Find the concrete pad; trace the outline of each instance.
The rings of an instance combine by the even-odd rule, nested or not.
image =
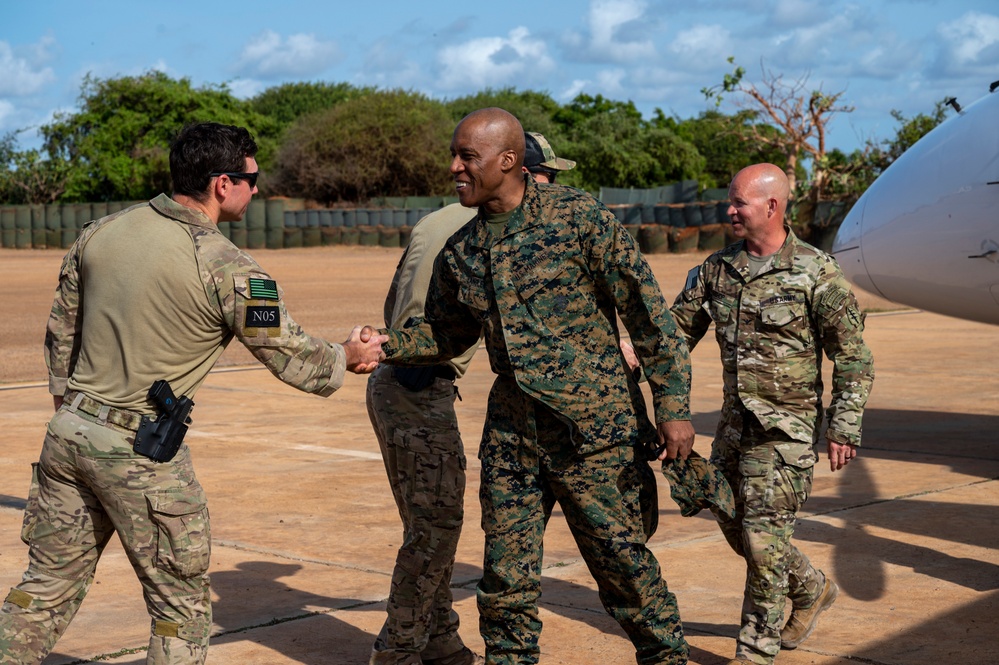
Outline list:
[[[864,663],[871,665],[975,665],[999,662],[999,535],[999,379],[994,368],[999,328],[918,312],[869,314],[866,337],[875,354],[877,378],[867,413],[862,455],[844,471],[832,473],[822,458],[796,533],[797,544],[841,585],[841,596],[803,647],[779,654],[777,665]],[[328,400],[302,395],[275,380],[241,349],[233,347],[197,395],[190,443],[198,476],[208,492],[214,536],[212,566],[215,625],[209,663],[216,665],[363,663],[381,623],[401,528],[364,406],[364,380],[353,376]],[[18,540],[31,462],[36,461],[51,409],[40,348],[61,252],[0,252],[0,277],[17,292],[18,312],[0,323],[0,408],[3,415],[4,453],[0,458],[0,590],[17,583],[27,561],[27,548]],[[708,515],[681,518],[664,481],[659,481],[660,527],[650,543],[679,602],[694,664],[723,664],[734,652],[745,572]],[[294,317],[312,332],[343,340],[354,322],[375,322],[399,252],[381,248],[325,248],[254,253],[284,287]],[[621,630],[601,609],[594,584],[557,509],[546,534],[542,601],[542,663],[583,665],[633,662],[633,649]],[[143,664],[148,624],[137,582],[116,540],[99,564],[95,586],[46,665],[91,662]],[[453,579],[464,640],[481,652],[473,587],[481,574],[482,533],[479,526],[477,449],[492,375],[482,353],[458,385],[463,399],[457,406],[469,467],[466,520]],[[722,400],[718,349],[709,335],[693,352],[694,378],[692,398],[698,450],[707,454]],[[699,255],[652,255],[648,258],[670,299]]]

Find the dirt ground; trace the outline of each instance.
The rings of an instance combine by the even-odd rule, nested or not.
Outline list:
[[[277,279],[284,290],[290,314],[309,332],[336,341],[345,340],[353,325],[359,323],[382,324],[382,304],[395,267],[403,250],[377,247],[340,246],[336,247],[252,251],[254,258]],[[64,250],[22,250],[0,249],[0,273],[5,294],[17,294],[17,300],[0,319],[0,383],[25,382],[45,380],[47,375],[41,350],[46,323]],[[688,270],[701,262],[708,252],[689,254],[659,254],[646,256],[669,303],[682,288]],[[219,365],[224,366],[255,363],[253,357],[236,343],[227,350]],[[864,309],[879,311],[899,309],[898,305],[870,294],[858,293]]]
[[[877,378],[867,414],[862,454],[845,472],[833,473],[821,462],[795,537],[803,550],[841,584],[842,595],[804,646],[778,655],[777,664],[972,665],[999,662],[999,412],[999,380],[994,367],[999,328],[900,308],[870,295],[860,296],[868,315],[866,338],[875,355]],[[300,394],[277,381],[242,349],[232,347],[195,397],[194,423],[188,438],[198,475],[209,496],[214,541],[211,566],[215,619],[209,664],[364,663],[381,624],[401,529],[364,404],[364,378],[348,376],[342,389],[327,400]],[[0,321],[0,403],[4,429],[4,452],[0,459],[0,590],[18,582],[28,551],[18,538],[32,461],[36,461],[51,408],[41,347],[61,252],[0,250],[0,277],[6,306]],[[733,655],[745,571],[708,517],[681,518],[664,480],[660,482],[660,530],[649,543],[678,599],[694,664],[720,665]],[[252,252],[283,286],[291,313],[308,331],[339,342],[355,323],[379,323],[382,301],[401,249],[332,247]],[[541,610],[543,663],[583,665],[634,662],[634,652],[622,631],[601,609],[596,589],[557,510],[546,534]],[[102,558],[93,590],[45,665],[100,662],[134,665],[144,662],[148,627],[139,587],[119,546],[114,541]],[[477,444],[492,375],[482,353],[459,384],[458,414],[469,460],[466,520],[452,582],[465,641],[480,652],[474,592],[481,569],[482,535],[479,525]],[[692,398],[698,450],[707,454],[722,398],[717,346],[707,339],[693,351],[694,379]],[[667,254],[648,257],[668,300],[679,291],[687,271],[704,256]]]

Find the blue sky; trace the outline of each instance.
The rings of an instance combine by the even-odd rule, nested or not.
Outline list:
[[[893,137],[896,125],[889,112],[896,108],[908,116],[931,111],[935,102],[952,95],[965,105],[987,93],[989,82],[999,79],[999,4],[994,0],[702,0],[566,0],[459,3],[401,1],[325,2],[314,0],[144,3],[107,1],[0,0],[0,134],[45,123],[55,111],[73,111],[84,75],[106,78],[160,70],[175,78],[187,77],[196,85],[225,83],[242,98],[287,81],[326,81],[415,90],[444,100],[488,88],[512,87],[545,91],[564,104],[580,92],[633,101],[647,117],[656,107],[684,119],[710,107],[700,91],[730,73],[729,56],[746,69],[748,82],[760,82],[762,66],[790,81],[807,76],[807,88],[844,93],[841,100],[856,111],[834,117],[826,145],[849,151],[869,140]],[[21,147],[38,145],[35,132],[21,133]],[[720,109],[733,113],[738,96],[729,96]]]

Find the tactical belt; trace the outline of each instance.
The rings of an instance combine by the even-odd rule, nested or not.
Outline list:
[[[431,385],[437,378],[452,381],[456,380],[456,372],[449,364],[439,364],[432,366],[393,366],[392,370],[395,380],[403,387],[414,392],[422,391]]]
[[[453,367],[447,364],[435,365],[433,373],[435,378],[440,378],[453,381],[457,376]]]
[[[99,424],[107,423],[115,425],[131,431],[137,431],[141,421],[141,413],[116,408],[105,405],[91,398],[84,394],[69,390],[64,397],[64,406],[71,412],[81,412],[96,417]]]

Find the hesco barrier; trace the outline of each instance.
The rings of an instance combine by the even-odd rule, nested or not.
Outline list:
[[[238,247],[252,250],[341,245],[377,246],[394,248],[407,247],[413,226],[421,219],[451,200],[439,197],[407,197],[404,202],[426,204],[422,207],[306,209],[301,199],[276,198],[251,201],[242,222],[221,222],[218,229]],[[611,203],[607,207],[636,239],[645,253],[682,252],[719,249],[734,241],[727,215],[728,201],[711,200],[679,203]],[[33,205],[0,206],[0,246],[7,248],[69,248],[87,222],[141,203],[135,201]],[[839,225],[851,206],[849,202],[820,202],[816,207],[808,241],[822,249],[829,250]]]

